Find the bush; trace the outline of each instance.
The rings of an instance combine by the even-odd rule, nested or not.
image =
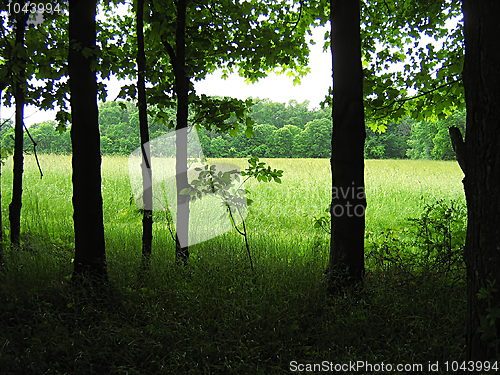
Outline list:
[[[426,204],[422,213],[419,218],[410,218],[408,220],[414,223],[414,231],[415,236],[414,245],[418,250],[420,265],[434,272],[447,273],[455,269],[460,269],[464,268],[464,262],[463,253],[465,244],[466,230],[466,209],[464,205],[457,201],[451,201],[448,203],[443,200],[439,200],[432,204]]]
[[[419,218],[407,218],[413,225],[401,231],[391,230],[382,233],[382,240],[371,232],[367,232],[366,239],[371,242],[372,249],[366,254],[370,266],[375,269],[381,269],[389,271],[393,274],[401,274],[414,275],[418,273],[426,275],[456,276],[461,274],[461,271],[465,269],[463,254],[465,244],[466,228],[466,212],[465,205],[457,201],[449,201],[439,200],[431,204],[426,204]]]

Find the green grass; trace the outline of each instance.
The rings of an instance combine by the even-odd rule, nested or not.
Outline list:
[[[326,295],[323,271],[328,259],[329,245],[328,235],[312,227],[312,215],[320,215],[329,204],[331,180],[328,160],[308,159],[264,159],[271,167],[284,170],[282,184],[248,181],[247,186],[254,201],[247,219],[251,248],[257,272],[251,273],[242,237],[233,231],[191,247],[190,269],[184,272],[173,265],[174,245],[167,232],[164,212],[155,213],[153,253],[150,273],[142,284],[138,278],[141,246],[141,214],[130,203],[132,191],[128,182],[128,160],[122,157],[105,157],[102,165],[105,233],[111,287],[105,296],[93,291],[74,291],[67,282],[73,256],[71,158],[67,156],[39,155],[44,175],[41,180],[31,156],[26,159],[22,218],[24,251],[6,253],[6,263],[0,275],[0,372],[5,374],[78,373],[155,374],[281,374],[289,372],[290,360],[302,363],[364,361],[372,363],[423,363],[464,359],[465,305],[465,286],[460,277],[449,278],[427,273],[419,273],[407,266],[373,268],[367,275],[364,292],[358,298],[349,293],[335,299]],[[431,161],[367,160],[366,165],[367,231],[375,234],[367,242],[367,248],[389,249],[385,241],[390,230],[403,231],[412,225],[407,217],[419,217],[425,205],[439,199],[464,201],[461,172],[456,163]],[[12,178],[10,159],[2,169],[2,211],[6,228]],[[223,159],[244,168],[245,159]]]
[[[420,160],[367,160],[365,171],[367,203],[367,230],[371,231],[389,229],[406,226],[406,218],[418,216],[426,203],[434,203],[437,199],[452,200],[457,200],[465,204],[465,198],[462,181],[464,176],[457,162]]]
[[[245,185],[251,192],[251,198],[255,200],[247,220],[254,241],[272,232],[272,238],[280,237],[280,241],[290,241],[291,245],[308,244],[313,237],[322,236],[321,232],[311,230],[312,220],[311,215],[321,215],[330,202],[331,175],[329,169],[329,161],[324,159],[262,159],[274,168],[285,170],[281,184],[271,183],[260,183],[252,179]],[[407,223],[406,218],[418,216],[425,204],[434,202],[438,199],[465,201],[461,180],[463,176],[456,162],[393,160],[367,160],[365,169],[367,202],[366,219],[366,229],[373,232],[404,227]],[[72,235],[72,209],[71,156],[39,155],[44,175],[41,180],[32,156],[26,158],[23,204],[23,232],[41,234],[51,241],[74,247]],[[105,157],[102,164],[104,217],[108,240],[118,238],[135,244],[134,238],[140,240],[141,216],[131,210],[129,199],[132,195],[129,179],[128,159],[124,157]],[[11,197],[11,160],[3,168],[3,211],[5,216]],[[168,239],[164,214],[158,211],[155,218],[155,233],[161,247],[172,245]],[[215,159],[210,162],[230,162],[242,168],[246,168],[246,159]],[[234,239],[240,239],[234,232]]]

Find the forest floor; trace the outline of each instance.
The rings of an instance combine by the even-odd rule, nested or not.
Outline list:
[[[284,169],[283,184],[249,182],[247,186],[254,202],[247,217],[250,244],[255,270],[250,269],[243,238],[232,230],[192,246],[190,263],[187,269],[176,267],[173,260],[173,244],[167,233],[165,212],[155,212],[153,255],[149,272],[143,273],[140,267],[141,216],[134,204],[126,158],[103,158],[103,192],[109,284],[102,288],[74,288],[70,283],[74,243],[72,227],[70,157],[41,155],[44,177],[37,176],[34,162],[27,160],[22,222],[23,248],[16,250],[6,249],[0,272],[0,374],[281,374],[296,370],[318,372],[326,368],[351,374],[354,362],[359,373],[373,373],[390,365],[393,373],[427,373],[430,365],[439,364],[436,373],[449,373],[452,361],[465,360],[465,315],[466,295],[462,255],[465,222],[459,167],[448,162],[366,161],[366,192],[368,201],[366,243],[366,275],[362,289],[347,291],[339,296],[328,296],[323,272],[328,260],[329,244],[328,234],[314,228],[312,216],[322,215],[329,204],[329,160],[273,159],[265,160],[272,168]],[[3,212],[7,212],[11,176],[3,169]],[[244,168],[245,160],[228,160]]]

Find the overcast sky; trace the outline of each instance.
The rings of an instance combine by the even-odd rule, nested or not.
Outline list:
[[[256,83],[247,85],[244,78],[240,77],[236,74],[232,74],[226,81],[221,78],[221,72],[214,74],[203,81],[196,83],[195,87],[197,92],[209,95],[230,96],[237,98],[244,99],[250,97],[268,98],[275,102],[288,102],[293,99],[302,102],[306,100],[310,101],[310,108],[319,107],[319,103],[324,100],[328,92],[328,87],[332,85],[331,72],[331,56],[330,52],[323,52],[324,36],[327,27],[314,28],[312,39],[317,43],[310,46],[311,51],[309,65],[311,72],[301,80],[301,85],[293,85],[293,78],[289,78],[284,75],[279,76],[272,74]]]
[[[243,99],[250,97],[268,98],[275,102],[288,102],[293,99],[302,102],[306,100],[310,101],[309,109],[319,107],[319,103],[324,100],[331,82],[331,54],[323,51],[323,39],[326,29],[325,27],[313,29],[313,38],[317,45],[311,45],[310,59],[309,64],[311,71],[308,75],[302,78],[300,85],[293,85],[293,79],[283,75],[279,76],[272,74],[254,84],[246,84],[244,78],[232,73],[227,80],[221,79],[221,72],[219,71],[208,77],[204,81],[196,82],[195,87],[197,93],[210,95],[227,96]],[[34,107],[28,105],[25,109],[25,124],[29,125],[55,119],[55,111],[40,111]],[[112,80],[107,82],[108,96],[107,100],[112,100],[117,96],[123,81]],[[0,114],[3,119],[12,117],[14,120],[14,108],[2,107]]]

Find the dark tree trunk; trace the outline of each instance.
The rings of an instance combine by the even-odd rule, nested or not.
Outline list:
[[[3,264],[3,257],[4,247],[3,240],[4,240],[3,233],[4,235],[3,228],[3,218],[2,211],[1,206],[2,208],[1,187],[2,180],[1,161],[0,164],[0,268]],[[4,90],[3,84],[0,83],[0,113],[1,111],[2,96],[3,88]],[[0,156],[1,154],[1,144],[2,138],[0,135]],[[1,117],[1,112],[0,115],[0,123],[2,122]],[[2,131],[2,127],[0,124],[0,132]]]
[[[188,91],[188,81],[185,70],[185,37],[186,15],[186,0],[178,0],[177,5],[176,51],[176,58],[174,71],[175,75],[175,82],[177,98],[176,151],[176,174],[177,196],[177,215],[176,238],[176,263],[182,265],[186,266],[188,261],[189,255],[188,243],[189,235],[189,196],[180,194],[183,189],[189,187],[187,175],[187,147]]]
[[[331,31],[331,44],[333,71],[333,120],[331,165],[332,175],[331,238],[330,260],[328,268],[330,275],[330,291],[339,291],[345,286],[354,284],[362,280],[364,269],[364,240],[366,199],[364,191],[364,145],[365,135],[361,54],[360,27],[360,1],[346,0],[330,1]]]
[[[494,343],[500,332],[500,324],[498,320],[490,327],[489,338],[483,340],[477,330],[480,325],[480,317],[486,317],[488,306],[500,308],[500,291],[492,292],[490,301],[478,297],[479,289],[488,287],[488,282],[496,281],[495,289],[500,290],[500,228],[498,221],[500,214],[500,75],[497,70],[500,65],[500,24],[497,19],[500,14],[500,2],[496,0],[464,0],[463,5],[466,52],[463,76],[467,112],[466,129],[466,139],[464,144],[460,136],[451,134],[457,157],[465,173],[464,184],[468,213],[468,222],[465,252],[465,259],[467,267],[467,360],[487,360],[498,358],[498,343]]]
[[[147,116],[147,107],[145,83],[146,61],[144,46],[143,19],[144,7],[144,0],[138,0],[137,11],[136,18],[138,51],[137,55],[138,75],[138,96],[139,114],[140,132],[142,152],[142,159],[143,195],[143,226],[142,249],[142,257],[143,269],[148,267],[152,249],[152,245],[153,231],[152,233],[153,221],[152,211],[153,203],[152,175],[150,145],[149,142],[149,134]]]
[[[69,35],[70,45],[68,61],[72,119],[71,136],[73,155],[72,161],[73,173],[73,197],[75,237],[75,253],[73,277],[78,280],[80,276],[90,273],[106,280],[107,275],[106,264],[101,187],[101,168],[100,139],[98,121],[97,92],[96,74],[91,67],[91,63],[96,57],[91,55],[87,57],[81,51],[85,49],[95,51],[96,47],[96,24],[95,20],[97,0],[69,0]]]
[[[14,96],[16,105],[15,122],[15,137],[13,163],[13,180],[12,201],[9,207],[10,234],[12,246],[20,246],[20,223],[22,203],[22,188],[23,166],[23,136],[24,118],[25,90],[23,89],[26,85],[25,78],[26,61],[15,53],[13,57],[15,61],[13,65],[19,67],[19,73],[13,77]],[[24,49],[24,39],[25,27],[28,15],[18,15],[16,25],[16,48],[20,50]]]

